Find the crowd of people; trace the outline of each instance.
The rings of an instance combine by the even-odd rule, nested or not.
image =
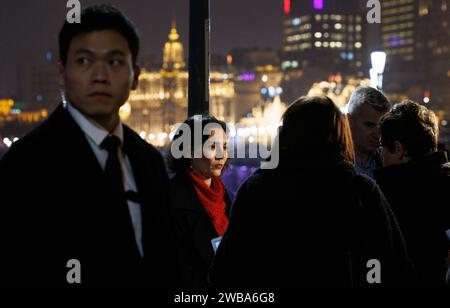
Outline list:
[[[59,82],[66,98],[42,125],[15,143],[0,161],[0,190],[1,202],[0,229],[2,282],[11,286],[149,287],[168,292],[176,290],[284,290],[307,287],[446,287],[449,249],[450,207],[446,189],[450,188],[450,166],[446,152],[438,151],[439,129],[434,112],[410,100],[392,105],[381,91],[368,87],[361,87],[355,90],[348,103],[348,113],[344,115],[329,97],[300,97],[286,109],[278,135],[279,166],[273,169],[259,169],[244,182],[233,201],[220,177],[227,164],[227,125],[212,115],[198,115],[188,118],[174,136],[173,143],[179,142],[183,156],[169,151],[166,163],[175,176],[169,179],[164,159],[158,151],[120,121],[119,110],[138,83],[140,69],[137,63],[139,40],[133,25],[120,11],[106,4],[84,8],[80,24],[65,22],[59,34]],[[71,281],[70,275],[78,275],[68,266],[70,259],[79,262],[81,276]],[[199,128],[207,132],[198,140],[189,132]]]

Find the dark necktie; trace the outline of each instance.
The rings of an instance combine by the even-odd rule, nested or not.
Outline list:
[[[115,245],[119,249],[115,253],[118,258],[126,270],[123,274],[124,280],[134,284],[141,260],[136,242],[133,226],[124,188],[122,169],[118,154],[121,149],[121,140],[116,136],[112,135],[106,137],[101,144],[101,147],[109,152],[105,168],[105,176],[110,192],[109,204],[106,205],[111,217],[114,230],[111,235]]]
[[[132,225],[131,216],[129,210],[123,183],[123,178],[121,166],[118,155],[119,149],[121,149],[121,140],[116,136],[111,135],[105,138],[101,145],[101,147],[108,151],[108,157],[105,169],[105,174],[111,198],[111,202],[108,206],[108,208],[111,212],[113,214],[114,220],[117,224],[117,230],[121,230],[121,236],[126,237],[128,233],[128,244],[132,244],[137,249],[135,242],[134,229]]]
[[[110,185],[114,192],[121,196],[123,199],[124,193],[123,180],[121,166],[118,155],[118,152],[121,146],[121,140],[116,136],[112,135],[106,137],[101,144],[102,148],[108,151],[108,156],[105,169],[105,173]]]

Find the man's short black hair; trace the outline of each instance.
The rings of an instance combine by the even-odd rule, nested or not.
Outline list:
[[[395,150],[394,142],[397,141],[404,145],[407,151],[408,156],[414,158],[418,158],[430,153],[435,152],[437,148],[439,131],[438,126],[438,121],[434,112],[419,104],[409,100],[404,101],[395,105],[390,111],[381,117],[379,125],[383,145],[386,145],[391,153]]]
[[[72,39],[78,35],[103,30],[113,30],[118,32],[127,40],[132,56],[132,60],[134,65],[136,64],[139,50],[139,38],[136,29],[129,19],[116,8],[110,5],[101,4],[87,7],[81,11],[81,23],[69,23],[65,21],[59,33],[59,47],[60,59],[64,65],[66,64],[68,52]]]

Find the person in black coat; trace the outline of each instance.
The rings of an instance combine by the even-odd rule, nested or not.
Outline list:
[[[82,24],[64,24],[59,36],[60,50],[60,82],[64,89],[67,100],[59,106],[42,125],[15,143],[0,162],[1,228],[1,283],[15,286],[148,287],[169,290],[176,281],[176,255],[172,224],[169,214],[169,181],[162,158],[158,151],[120,121],[118,111],[126,101],[131,90],[137,87],[139,68],[136,64],[138,38],[132,25],[118,10],[109,6],[101,5],[86,8],[81,15]]]
[[[385,167],[376,171],[376,180],[392,207],[401,228],[412,260],[418,274],[420,287],[444,287],[446,278],[446,262],[450,248],[450,241],[445,232],[450,229],[450,207],[448,201],[448,190],[450,186],[450,166],[446,153],[437,151],[438,133],[438,121],[433,112],[425,107],[410,101],[406,101],[394,106],[391,111],[382,117],[380,123],[381,139],[383,158]]]
[[[401,233],[388,203],[376,184],[369,177],[354,174],[354,154],[348,122],[331,100],[326,97],[302,97],[292,104],[285,112],[279,134],[279,153],[275,144],[272,155],[279,155],[279,166],[275,169],[260,169],[242,185],[233,204],[228,228],[219,247],[209,276],[212,286],[220,290],[243,290],[259,292],[274,292],[303,287],[343,287],[402,286],[411,274],[411,266]],[[300,293],[290,293],[296,296]]]
[[[168,158],[170,169],[176,173],[170,182],[171,200],[171,207],[175,218],[182,252],[181,256],[183,279],[182,286],[186,289],[206,290],[207,285],[207,274],[213,259],[216,247],[220,242],[220,238],[227,227],[230,202],[227,192],[220,178],[221,173],[227,162],[226,137],[226,124],[211,116],[205,115],[198,115],[187,119],[178,130],[174,137],[171,149]],[[195,134],[201,134],[200,143],[195,145]],[[182,155],[174,155],[176,151],[182,151],[191,148]],[[193,154],[197,149],[201,150],[196,158]],[[212,128],[209,132],[203,133],[208,126]]]

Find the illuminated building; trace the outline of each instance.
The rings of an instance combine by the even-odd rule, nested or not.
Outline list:
[[[417,34],[416,25],[419,12],[417,0],[391,0],[382,2],[382,30],[383,48],[387,55],[388,66],[397,65],[404,65],[404,63],[413,61],[416,57],[415,52],[416,38]]]
[[[340,74],[345,77],[352,76],[360,78],[364,77],[364,69],[367,65],[368,57],[364,58],[363,55],[367,53],[366,46],[366,32],[365,7],[360,0],[285,0],[284,4],[283,35],[281,58],[281,67],[284,73],[282,85],[284,90],[283,99],[287,101],[292,101],[308,92],[313,83],[328,80],[329,76]]]
[[[390,0],[382,2],[382,32],[383,46],[387,54],[386,73],[386,91],[406,94],[410,98],[423,103],[436,102],[444,103],[450,99],[449,83],[450,59],[450,0]]]
[[[169,40],[164,44],[162,68],[157,71],[142,70],[139,80],[138,88],[130,94],[129,100],[120,110],[120,115],[123,121],[129,125],[144,139],[157,146],[164,146],[168,144],[177,125],[185,120],[187,116],[188,94],[188,72],[184,59],[184,51],[175,24],[170,29]],[[283,74],[278,65],[278,56],[276,52],[264,50],[250,50],[241,52],[242,63],[233,63],[233,56],[229,54],[226,58],[225,66],[213,68],[210,73],[210,113],[219,119],[224,121],[231,127],[238,125],[250,125],[249,120],[259,127],[260,122],[262,126],[269,127],[267,113],[278,116],[278,112],[273,109],[277,104],[273,105],[274,98],[282,93],[280,85]],[[243,117],[245,124],[239,122]],[[237,53],[235,59],[239,61]]]
[[[338,75],[336,76],[331,76],[329,80],[316,83],[313,84],[307,95],[312,96],[324,95],[329,97],[342,111],[345,111],[346,106],[349,100],[351,95],[358,86],[370,86],[370,80],[366,79],[362,79],[350,78],[347,80],[343,80],[343,78]]]
[[[360,71],[362,75],[363,58],[362,54],[363,48],[363,26],[365,21],[359,9],[361,0],[285,0],[284,5],[283,38],[282,55],[282,70],[290,70],[312,68],[323,72],[322,79],[326,78],[329,74],[340,73],[357,75]]]
[[[240,103],[235,106],[237,120],[248,116],[252,111],[255,106],[263,105],[272,101],[276,95],[282,94],[282,89],[280,85],[282,78],[282,73],[278,67],[271,65],[266,65],[262,66],[256,66],[251,70],[242,72],[234,77],[234,82],[236,97],[236,101]]]
[[[120,110],[121,118],[145,139],[153,144],[160,146],[166,145],[170,138],[170,134],[176,129],[176,124],[184,121],[187,116],[188,92],[188,71],[184,59],[184,51],[183,46],[179,40],[179,36],[175,24],[172,24],[169,35],[169,40],[165,43],[163,53],[163,65],[159,71],[151,71],[143,70],[139,79],[138,89],[132,92],[128,101]],[[236,122],[235,111],[235,95],[232,75],[222,72],[211,71],[210,76],[210,113],[228,123]]]
[[[435,0],[433,1],[421,1],[420,14],[418,26],[417,53],[420,60],[420,67],[419,71],[424,75],[423,82],[424,87],[422,95],[419,99],[426,101],[425,92],[429,92],[429,100],[435,109],[437,107],[445,109],[450,113],[450,21],[450,0]]]
[[[279,95],[275,95],[272,102],[267,102],[263,104],[253,107],[251,112],[248,116],[241,119],[234,128],[237,139],[250,143],[256,142],[261,143],[271,144],[278,132],[278,128],[281,124],[281,118],[286,109],[286,104],[282,102]]]
[[[13,142],[17,137],[22,137],[47,118],[49,114],[47,109],[29,110],[24,110],[23,108],[24,104],[13,100],[14,99],[0,99],[0,144],[2,139],[8,140],[8,137]],[[8,142],[2,142],[9,147]]]

